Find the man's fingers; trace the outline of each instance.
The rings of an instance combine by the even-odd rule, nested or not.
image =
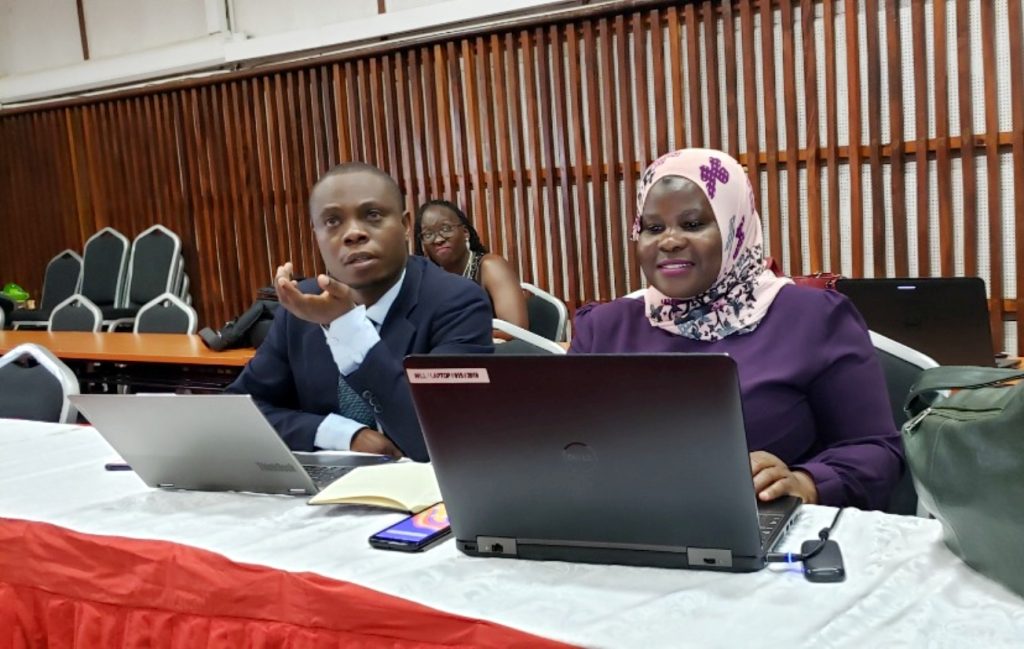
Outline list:
[[[290,261],[277,267],[275,275],[274,284],[279,300],[286,305],[294,303],[295,299],[300,293],[293,278],[293,267]]]
[[[322,274],[317,277],[319,287],[326,293],[335,298],[346,299],[350,299],[350,291],[349,287],[335,279],[332,278],[325,274]]]
[[[277,293],[280,301],[286,304],[294,304],[302,295],[294,281],[284,276],[279,276],[277,280],[276,287]]]
[[[290,261],[277,267],[275,274],[275,279],[278,283],[282,277],[289,281],[293,280],[293,267]]]
[[[350,449],[354,451],[366,452],[384,455],[397,459],[402,457],[401,451],[395,446],[393,442],[382,433],[376,430],[367,427],[361,429],[353,436]]]

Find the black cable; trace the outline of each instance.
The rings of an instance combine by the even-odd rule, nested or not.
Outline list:
[[[844,510],[840,507],[829,526],[820,530],[818,535],[819,543],[806,553],[778,552],[767,553],[766,562],[784,562],[789,563],[802,562],[815,556],[821,552],[824,548],[841,515]]]

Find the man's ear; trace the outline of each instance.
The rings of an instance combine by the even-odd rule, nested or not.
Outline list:
[[[405,210],[402,214],[402,223],[406,238],[408,240],[411,234],[411,229],[412,219],[410,210]]]

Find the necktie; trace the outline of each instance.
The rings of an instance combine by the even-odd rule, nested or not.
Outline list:
[[[371,428],[376,428],[376,420],[372,409],[345,380],[343,377],[339,377],[338,390],[338,398],[341,415]]]

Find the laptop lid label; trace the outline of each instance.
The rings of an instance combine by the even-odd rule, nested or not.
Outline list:
[[[438,368],[436,369],[406,369],[409,383],[432,384],[490,384],[487,368]]]

